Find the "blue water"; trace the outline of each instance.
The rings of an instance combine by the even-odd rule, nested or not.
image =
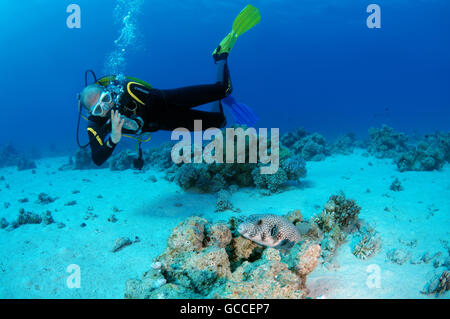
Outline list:
[[[254,108],[260,116],[260,127],[280,127],[282,131],[301,126],[329,137],[352,131],[364,137],[368,127],[386,123],[399,130],[425,132],[449,129],[450,111],[450,21],[446,18],[450,5],[448,1],[377,1],[381,8],[382,29],[368,29],[366,25],[366,8],[370,1],[255,1],[251,3],[258,6],[262,15],[262,23],[240,38],[230,57],[230,66],[236,97]],[[0,135],[2,142],[10,140],[26,149],[38,143],[43,147],[53,144],[69,150],[76,149],[75,134],[77,112],[76,95],[83,87],[85,69],[92,68],[101,76],[107,55],[114,50],[114,40],[118,37],[121,25],[115,24],[113,14],[117,1],[75,1],[82,9],[82,29],[69,29],[66,25],[66,8],[71,1],[0,1],[0,9],[3,13],[0,23],[0,58],[2,62]],[[243,1],[155,1],[145,0],[136,17],[141,36],[135,50],[126,55],[126,74],[142,78],[159,89],[213,82],[216,71],[210,53],[229,30],[233,18],[247,2]],[[159,133],[154,136],[155,143],[167,139],[167,134]]]
[[[179,222],[190,216],[201,216],[213,221],[258,213],[285,214],[300,209],[305,221],[319,213],[331,195],[342,190],[362,207],[360,218],[375,228],[382,238],[381,250],[368,260],[357,260],[351,251],[352,242],[348,241],[339,251],[339,263],[320,267],[308,278],[313,297],[328,295],[332,298],[435,298],[421,293],[421,288],[433,277],[431,273],[449,266],[450,165],[437,162],[438,170],[401,172],[389,156],[376,157],[377,152],[359,149],[346,155],[334,153],[320,161],[307,160],[307,175],[297,183],[285,183],[281,192],[268,194],[254,187],[237,190],[232,196],[233,209],[217,212],[217,195],[186,191],[168,171],[160,171],[152,161],[142,173],[131,169],[70,169],[66,160],[77,151],[76,132],[78,115],[77,95],[84,87],[84,74],[87,69],[95,70],[98,78],[115,71],[139,78],[160,89],[214,83],[217,70],[210,53],[230,30],[234,18],[248,2],[235,0],[41,0],[15,1],[0,0],[0,60],[2,65],[0,75],[0,158],[8,141],[27,156],[31,150],[37,168],[24,170],[0,165],[0,204],[3,208],[0,219],[0,277],[0,298],[122,298],[126,280],[141,276],[164,249],[171,232]],[[360,140],[368,136],[368,128],[385,124],[408,135],[450,131],[450,2],[442,0],[429,1],[383,0],[360,1],[342,0],[254,0],[262,15],[261,23],[240,37],[229,58],[234,98],[253,108],[259,119],[258,127],[277,128],[284,133],[299,127],[321,134],[331,143],[338,135],[353,132]],[[39,214],[50,212],[56,217],[53,225],[13,225],[22,210]],[[83,270],[83,289],[66,288],[67,265],[80,265]],[[381,266],[383,278],[383,289],[366,288],[367,268],[369,264]],[[373,1],[381,7],[381,29],[368,29],[366,6]],[[81,7],[81,29],[71,29],[66,26],[67,6],[74,2]],[[139,239],[120,253],[111,252],[111,246],[122,236]],[[156,132],[143,149],[158,145],[170,139],[170,132]],[[123,139],[114,155],[125,149],[135,150],[134,140]],[[81,144],[87,143],[84,120],[80,130]],[[435,159],[417,157],[413,160],[422,166]],[[41,203],[42,193],[55,199],[50,203]],[[391,188],[395,180],[403,187],[398,192]],[[305,163],[297,159],[291,166],[298,167]],[[412,256],[399,262],[404,251]],[[427,149],[430,156],[439,156]]]

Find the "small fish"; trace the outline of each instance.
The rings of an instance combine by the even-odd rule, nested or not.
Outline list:
[[[271,214],[256,214],[248,217],[238,226],[238,232],[244,237],[261,245],[283,249],[289,248],[296,244],[301,238],[299,231],[291,222],[282,216]]]

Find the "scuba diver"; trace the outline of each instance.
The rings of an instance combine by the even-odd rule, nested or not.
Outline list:
[[[106,76],[97,80],[93,72],[95,83],[86,86],[79,95],[79,105],[89,112],[88,125],[89,144],[91,148],[94,163],[100,167],[111,155],[115,147],[121,140],[123,133],[139,135],[160,130],[172,130],[181,127],[194,131],[194,120],[202,120],[202,127],[206,129],[211,127],[222,128],[227,124],[223,108],[222,102],[229,106],[232,115],[239,124],[253,125],[257,119],[252,110],[243,104],[237,103],[230,95],[232,91],[232,85],[227,60],[228,56],[238,37],[260,22],[261,17],[258,9],[248,4],[240,13],[233,22],[232,30],[220,43],[213,53],[213,57],[217,67],[217,73],[216,84],[198,85],[164,90],[152,88],[149,84],[141,80],[127,76]],[[139,158],[134,162],[134,166],[139,169],[143,167],[142,152],[139,138]],[[192,108],[208,103],[212,103],[209,111],[200,111]]]

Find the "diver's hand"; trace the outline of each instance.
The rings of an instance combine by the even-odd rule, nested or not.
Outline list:
[[[111,139],[114,144],[117,144],[120,140],[122,136],[122,128],[124,124],[124,119],[122,119],[120,114],[119,111],[112,110],[111,115]]]

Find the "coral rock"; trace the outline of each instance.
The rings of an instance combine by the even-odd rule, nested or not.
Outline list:
[[[391,249],[387,254],[387,258],[392,262],[401,265],[408,261],[410,258],[410,252],[402,249]]]
[[[3,229],[7,228],[9,224],[9,223],[5,218],[1,218],[0,223],[0,228]]]
[[[159,269],[152,269],[144,274],[141,279],[131,279],[126,282],[126,286],[124,296],[127,299],[140,299],[157,298],[157,294],[156,291],[161,289],[167,282]],[[181,294],[178,298],[182,297]]]
[[[239,236],[236,231],[238,221],[232,218],[229,222],[231,229],[224,223],[220,222],[213,224],[200,217],[191,217],[175,227],[169,239],[167,248],[161,255],[157,257],[150,270],[140,279],[131,279],[127,281],[125,291],[125,298],[302,298],[306,297],[308,291],[305,285],[306,277],[315,267],[320,253],[319,245],[308,242],[301,245],[297,244],[297,248],[291,251],[289,258],[284,259],[279,250],[271,248],[266,249],[249,240]]]
[[[47,194],[42,192],[38,196],[37,203],[44,205],[49,204],[55,201],[58,198],[53,198]]]
[[[284,263],[276,261],[265,261],[265,263],[254,265],[250,263],[243,264],[241,269],[235,271],[247,274],[242,281],[228,281],[223,292],[223,297],[231,299],[288,299],[298,299],[306,297],[306,289],[301,286],[301,282],[296,274],[288,269],[288,266]]]
[[[205,270],[216,273],[218,277],[230,277],[231,273],[230,269],[230,265],[226,251],[224,248],[212,247],[208,247],[203,250],[186,261],[185,267],[188,269]]]
[[[181,286],[187,289],[191,289],[195,294],[206,295],[211,291],[214,286],[223,283],[231,274],[229,259],[225,249],[214,246],[210,246],[199,251],[182,252],[176,253],[167,251],[157,258],[164,266],[163,272],[168,282]]]
[[[261,247],[261,246],[254,242],[243,237],[232,238],[231,248],[232,250],[232,257],[233,255],[232,261],[245,260],[249,258],[253,253],[256,248]]]
[[[395,158],[399,153],[403,152],[408,151],[408,144],[407,146],[408,137],[403,133],[397,133],[390,127],[384,125],[380,128],[370,128],[369,131],[370,139],[368,147],[368,152],[378,158]]]
[[[361,239],[357,244],[353,250],[352,253],[358,258],[364,260],[372,256],[378,252],[381,248],[381,241],[379,237],[375,235],[366,235],[361,238]]]
[[[230,243],[232,239],[232,235],[230,230],[225,223],[220,223],[220,222],[212,225],[209,231],[209,240],[208,245],[215,245],[221,248],[223,248],[230,244]]]
[[[17,223],[20,227],[20,225],[31,224],[40,224],[42,221],[42,217],[37,214],[31,213],[32,212],[27,212],[23,209],[20,209],[18,218],[17,219]]]
[[[26,156],[23,156],[19,158],[17,162],[17,167],[19,171],[32,169],[36,168],[36,165],[34,161],[25,157]]]
[[[45,225],[47,225],[51,224],[55,222],[50,211],[46,211],[46,212],[42,214],[42,219]]]
[[[438,274],[440,273],[435,274],[433,278],[427,283],[422,291],[422,293],[430,295],[435,294],[437,297],[446,292],[450,290],[450,272],[449,270],[445,270],[442,274]]]
[[[133,154],[129,151],[123,151],[111,157],[109,161],[110,169],[110,170],[115,171],[121,171],[129,169],[133,167],[133,162],[136,157],[137,156]]]
[[[277,261],[277,262],[281,261],[281,257],[280,253],[277,249],[273,248],[267,248],[269,249],[265,249],[262,256],[263,259],[269,261]]]
[[[398,178],[395,178],[395,179],[390,186],[390,190],[398,192],[398,191],[402,191],[403,189],[403,187],[400,182]]]
[[[179,251],[196,251],[200,250],[203,246],[205,226],[208,222],[206,219],[198,217],[192,217],[181,223],[172,231],[167,243],[168,249],[178,252]]]
[[[331,152],[335,154],[341,154],[348,155],[352,154],[357,144],[356,138],[354,133],[346,133],[348,134],[340,135],[332,145],[331,148]]]
[[[305,277],[312,272],[317,265],[319,257],[321,253],[321,247],[317,244],[312,244],[307,242],[302,245],[299,251],[296,256],[297,261],[295,268],[299,276]]]
[[[228,210],[232,210],[233,208],[233,206],[230,200],[231,196],[231,193],[225,190],[221,190],[217,193],[216,206],[216,212],[222,212]]]
[[[111,250],[112,252],[116,252],[127,246],[128,246],[132,244],[132,241],[127,237],[123,237],[116,239],[116,240],[112,249]]]
[[[303,221],[303,217],[300,210],[295,210],[290,212],[283,217],[285,217],[292,223],[294,224],[299,223]]]

